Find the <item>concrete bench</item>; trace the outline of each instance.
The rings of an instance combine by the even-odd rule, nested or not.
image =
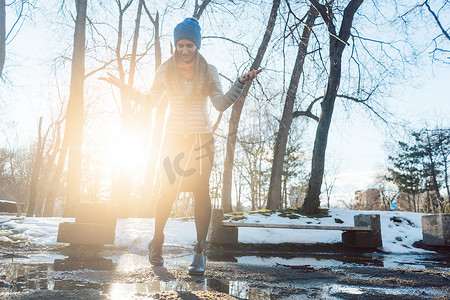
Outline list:
[[[342,230],[342,242],[346,247],[369,248],[373,248],[382,247],[381,227],[380,220],[380,215],[376,214],[362,214],[354,216],[355,226],[334,226],[312,225],[298,225],[276,224],[245,223],[223,222],[223,209],[213,209],[211,219],[211,224],[208,239],[209,242],[219,244],[238,244],[238,227],[270,228],[293,229],[337,230]]]
[[[99,246],[106,244],[114,244],[117,213],[117,209],[115,205],[107,203],[91,202],[80,203],[77,208],[75,222],[66,222],[60,223],[57,238],[57,242],[68,243],[72,245]]]
[[[450,214],[434,214],[432,215],[426,215],[422,216],[422,224],[423,242],[425,245],[436,246],[450,246]]]

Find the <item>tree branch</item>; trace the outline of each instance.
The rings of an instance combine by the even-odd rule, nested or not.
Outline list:
[[[426,0],[424,4],[425,4],[429,12],[431,13],[435,20],[437,24],[446,38],[449,40],[450,40],[450,37],[448,33],[443,27],[438,17],[435,13],[431,8],[427,1]]]
[[[198,5],[198,1],[195,1],[195,7],[193,15],[193,19],[194,18],[198,20],[202,14],[206,7],[211,1],[212,0],[203,0],[201,4],[202,5]]]
[[[293,114],[293,118],[298,118],[296,117],[303,116],[308,117],[318,122],[319,121],[319,117],[318,117],[310,112],[306,111],[295,111]]]
[[[110,65],[113,63],[118,61],[117,59],[113,59],[109,61],[104,63],[103,65],[91,71],[85,75],[85,78],[87,78],[95,74],[96,73],[105,69]],[[147,47],[146,51],[144,53],[136,55],[136,62],[139,62],[142,58],[146,56],[150,48]],[[121,61],[126,60],[130,60],[131,54],[127,54],[120,59]]]
[[[21,18],[22,16],[25,2],[22,2],[21,8],[18,16],[16,20],[12,26],[10,30],[6,36],[5,41],[6,45],[13,40],[17,33],[20,29],[19,29],[11,40],[11,41],[7,42],[6,42],[8,39],[10,35]]]
[[[318,122],[319,121],[319,117],[318,117],[311,112],[313,107],[315,103],[324,98],[321,96],[316,98],[309,104],[309,105],[307,109],[304,111],[295,111],[293,114],[293,118],[296,118],[300,116],[305,116],[310,118]]]
[[[230,42],[243,47],[247,53],[252,59],[253,61],[253,58],[249,49],[245,44],[235,41],[229,38],[218,36],[205,36],[201,38],[204,39],[222,39]]]
[[[360,103],[362,104],[372,112],[381,120],[385,123],[389,125],[389,122],[376,111],[375,110],[372,106],[370,106],[367,102],[373,93],[376,89],[376,87],[374,90],[370,92],[366,99],[359,99],[355,97],[346,95],[337,95],[336,97],[347,99],[351,100],[355,102]]]
[[[310,0],[311,4],[317,11],[325,23],[326,27],[327,25],[328,32],[331,36],[335,38],[339,41],[348,46],[348,44],[341,36],[337,36],[336,31],[335,25],[333,23],[333,17],[327,12],[328,8],[332,3],[333,1],[328,2],[325,6],[321,4],[316,0]],[[359,1],[363,1],[361,0],[356,0]],[[331,10],[328,11],[331,13]],[[346,7],[350,6],[350,4]],[[345,13],[344,11],[344,15],[345,17]],[[341,29],[342,31],[342,26]]]
[[[346,7],[344,11],[343,18],[341,26],[339,33],[339,37],[342,42],[347,45],[349,44],[345,41],[347,41],[350,36],[350,31],[353,21],[354,16],[356,12],[360,6],[362,4],[363,0],[351,0],[349,4]],[[341,44],[339,45],[342,51],[343,50],[345,46]]]

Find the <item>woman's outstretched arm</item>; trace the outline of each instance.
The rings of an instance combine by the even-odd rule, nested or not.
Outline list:
[[[242,76],[235,81],[228,92],[224,94],[222,88],[219,77],[218,71],[214,66],[210,65],[211,77],[211,82],[210,97],[213,105],[218,111],[223,112],[229,107],[237,101],[243,90],[246,82],[250,81],[257,77],[258,74],[261,73],[262,69],[258,70],[253,70],[245,72]]]
[[[108,72],[108,77],[102,77],[98,79],[107,82],[121,89],[124,94],[132,100],[141,105],[148,105],[153,108],[159,104],[163,100],[166,89],[165,74],[166,73],[162,65],[161,67],[155,75],[155,79],[149,92],[150,93],[145,93],[138,91],[131,86],[126,84],[119,79]]]

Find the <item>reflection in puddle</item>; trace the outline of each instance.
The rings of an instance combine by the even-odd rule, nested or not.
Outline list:
[[[329,259],[320,259],[309,257],[297,257],[289,258],[271,257],[249,256],[244,256],[240,257],[237,257],[237,262],[241,264],[261,265],[268,266],[272,266],[277,264],[292,265],[306,265],[318,267],[336,267],[344,265],[340,261]]]
[[[196,282],[176,281],[170,281],[166,282],[162,281],[155,281],[148,283],[127,284],[117,283],[111,284],[108,291],[109,296],[113,300],[125,299],[131,295],[146,295],[161,292],[177,291],[178,292],[201,291],[214,291],[226,294],[241,299],[258,299],[262,300],[277,299],[283,297],[283,299],[291,299],[288,297],[279,295],[272,293],[266,289],[260,289],[251,287],[247,281],[241,281],[222,279],[206,279],[206,278]],[[296,297],[291,298],[295,299]]]
[[[414,254],[388,254],[368,253],[357,255],[347,255],[329,253],[313,255],[309,254],[287,257],[271,256],[260,256],[256,255],[250,256],[232,256],[225,254],[223,258],[221,255],[216,254],[212,257],[208,256],[208,260],[219,261],[227,261],[243,264],[265,266],[273,266],[278,264],[296,266],[310,266],[316,268],[329,268],[347,266],[373,266],[389,268],[408,268],[422,270],[433,268],[448,268],[450,265],[448,258],[442,258],[428,257],[424,254],[420,255]]]
[[[107,270],[111,271],[114,267],[113,263],[111,259],[98,258],[94,259],[83,260],[70,258],[65,259],[55,259],[54,262],[53,269],[56,271],[80,270],[84,269],[95,270]]]
[[[430,287],[417,287],[413,288],[405,287],[396,288],[394,289],[390,287],[379,287],[363,286],[357,287],[341,285],[337,284],[334,284],[323,290],[323,298],[328,298],[327,295],[340,296],[345,297],[347,300],[349,296],[354,296],[355,300],[359,298],[358,296],[365,295],[382,295],[385,297],[389,298],[405,296],[405,295],[427,299],[444,299],[446,295],[441,291],[436,290]]]
[[[245,281],[207,278],[200,278],[195,281],[182,281],[178,280],[162,281],[157,280],[149,282],[139,283],[116,283],[102,284],[89,282],[89,279],[82,280],[77,275],[80,270],[112,270],[117,266],[108,259],[101,259],[83,262],[78,260],[70,259],[56,259],[54,264],[33,264],[11,263],[0,265],[0,292],[19,292],[39,290],[51,290],[70,291],[88,289],[92,289],[103,292],[109,295],[110,299],[126,299],[133,295],[148,295],[163,292],[175,291],[179,292],[200,291],[214,291],[223,293],[241,299],[258,299],[262,300],[277,299],[281,298],[286,299],[296,299],[296,297],[291,298],[273,293],[270,290],[252,287],[250,283]]]
[[[17,263],[10,263],[8,264],[2,264],[0,267],[0,274],[1,278],[0,291],[23,291],[30,290],[47,289],[47,276],[42,275],[50,270],[47,265],[25,265]]]
[[[126,253],[105,258],[99,258],[81,259],[58,257],[48,263],[30,263],[34,259],[2,260],[0,266],[0,292],[17,292],[39,290],[59,290],[69,291],[91,289],[105,293],[111,299],[126,299],[133,295],[145,297],[157,293],[168,292],[215,291],[226,294],[239,299],[297,299],[314,295],[322,298],[354,296],[365,294],[394,295],[417,295],[442,296],[441,291],[428,288],[416,288],[409,290],[404,288],[357,286],[325,283],[321,285],[316,282],[294,282],[288,287],[282,287],[275,284],[260,287],[257,283],[249,281],[221,279],[202,277],[177,280],[171,272],[165,268],[153,268],[156,278],[165,279],[146,282],[118,283],[114,277],[121,273],[140,274],[141,270],[148,270],[149,266],[147,256]],[[227,256],[225,260],[238,264],[249,264],[263,266],[273,266],[279,264],[294,266],[310,266],[316,268],[325,268],[344,267],[350,265],[356,265],[390,267],[427,268],[448,267],[446,260],[433,260],[422,255],[396,255],[371,253],[358,256],[334,254],[323,254],[286,257],[258,256]],[[183,257],[179,257],[168,259],[168,265],[187,265]],[[99,278],[97,282],[92,282],[92,278]],[[221,260],[219,256],[210,260]],[[288,295],[283,294],[289,289]]]

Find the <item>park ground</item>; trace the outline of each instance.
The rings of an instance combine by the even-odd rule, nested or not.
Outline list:
[[[195,227],[192,219],[170,219],[167,228],[164,250],[165,267],[152,267],[148,262],[146,246],[152,234],[152,221],[147,219],[119,219],[117,223],[115,244],[97,248],[78,248],[55,242],[59,223],[68,219],[48,218],[23,218],[1,217],[0,258],[0,299],[450,299],[450,250],[444,247],[430,248],[421,244],[421,214],[393,212],[380,212],[383,234],[383,247],[376,249],[350,249],[343,246],[340,240],[340,231],[247,229],[239,232],[239,245],[231,247],[209,245],[207,270],[204,276],[188,276],[187,267],[191,262]],[[337,224],[350,225],[352,217],[359,212],[340,210],[330,210],[327,216],[318,218],[281,214],[246,214],[229,217],[237,222],[254,221],[314,224]]]

